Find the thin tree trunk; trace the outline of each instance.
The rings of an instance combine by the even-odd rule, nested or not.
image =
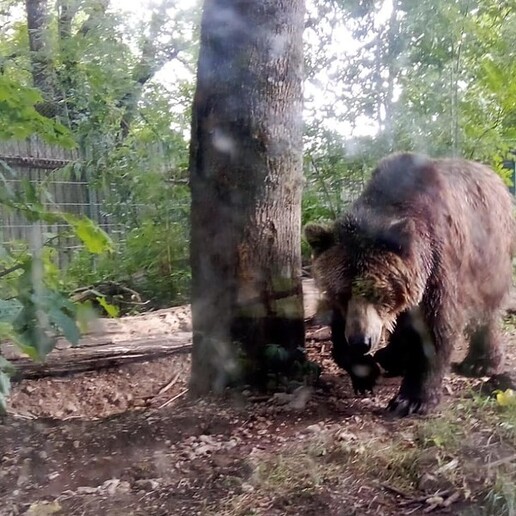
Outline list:
[[[51,51],[48,39],[48,9],[47,0],[26,0],[26,8],[29,44],[32,74],[34,86],[42,92],[43,97],[47,103],[53,103],[54,99],[54,80],[53,76],[54,72],[51,56]],[[43,107],[43,115],[54,116],[50,104]]]
[[[401,47],[399,39],[399,23],[397,16],[399,8],[398,1],[394,0],[387,32],[387,60],[388,64],[387,68],[388,72],[387,84],[385,102],[385,121],[384,128],[387,139],[388,148],[391,153],[394,149],[394,131],[395,125],[394,120],[395,114],[394,91],[394,85],[399,73],[399,63]]]
[[[285,358],[284,367],[303,355],[298,353],[304,342],[304,329],[301,278],[300,233],[300,214],[302,179],[302,40],[304,0],[206,0],[201,27],[201,45],[193,110],[190,167],[191,199],[191,234],[193,353],[191,387],[193,392],[202,393],[225,386],[235,375],[264,373],[266,349],[279,349],[276,359]],[[236,360],[239,349],[245,353],[246,360]]]

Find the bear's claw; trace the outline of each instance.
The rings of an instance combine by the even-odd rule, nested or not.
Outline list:
[[[499,364],[494,361],[491,361],[483,359],[479,359],[475,360],[465,360],[460,363],[453,363],[452,368],[453,372],[462,376],[469,377],[474,377],[478,378],[491,376],[500,372]]]
[[[396,416],[401,417],[405,417],[414,414],[425,415],[432,411],[439,403],[439,397],[435,395],[405,395],[400,393],[388,403],[387,410],[391,412]]]

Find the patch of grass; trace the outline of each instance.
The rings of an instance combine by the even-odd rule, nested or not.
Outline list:
[[[416,430],[416,441],[421,448],[426,449],[435,447],[439,449],[456,452],[459,448],[461,444],[463,436],[462,427],[458,421],[454,419],[452,414],[451,416],[446,415],[433,419],[418,426]]]
[[[283,500],[286,504],[294,492],[296,499],[317,494],[318,488],[331,476],[331,471],[324,467],[318,451],[318,443],[314,448],[311,443],[306,445],[289,446],[276,455],[263,455],[255,458],[251,461],[253,472],[249,480],[241,485],[244,492],[227,500],[223,507],[217,508],[217,514],[236,516],[249,516],[257,514],[266,514],[274,503]]]
[[[486,511],[485,514],[490,514],[500,516],[514,516],[516,513],[516,486],[514,477],[508,477],[504,475],[498,475],[492,488],[488,492],[485,498],[485,502],[483,505]]]
[[[349,452],[347,465],[352,471],[370,479],[388,483],[400,488],[407,489],[413,488],[417,479],[417,461],[418,455],[411,438],[403,439],[397,436],[392,438],[375,438],[358,444]],[[337,445],[341,448],[348,449],[348,443]]]
[[[380,484],[399,489],[416,498],[427,495],[431,496],[440,490],[447,489],[449,493],[459,492],[471,505],[466,514],[516,516],[516,406],[499,406],[495,399],[477,395],[472,392],[431,418],[417,421],[399,422],[392,432],[377,432],[381,425],[373,420],[355,434],[352,427],[348,430],[336,425],[329,430],[316,433],[309,438],[286,445],[275,454],[266,452],[252,460],[252,475],[242,486],[242,493],[227,500],[223,507],[217,507],[217,514],[236,516],[267,514],[278,504],[285,503],[289,511],[294,510],[302,502],[301,493],[313,500],[321,500],[331,492],[337,492],[351,507],[354,502],[361,503],[360,487],[376,485],[386,493]]]
[[[301,490],[314,488],[321,484],[322,480],[322,476],[317,463],[309,452],[304,450],[292,450],[291,452],[268,458],[257,463],[250,483],[257,489],[262,489],[271,493],[276,493],[292,489],[297,489]]]

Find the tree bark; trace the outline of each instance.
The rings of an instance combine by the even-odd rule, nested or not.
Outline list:
[[[267,369],[266,350],[281,349],[277,357],[285,368],[295,360],[303,360],[304,328],[301,277],[300,237],[300,213],[302,182],[302,83],[303,68],[302,39],[304,11],[304,0],[205,0],[201,27],[201,41],[196,90],[193,109],[190,159],[192,300],[193,345],[191,390],[198,394],[220,389],[233,379],[243,375],[255,380]],[[237,360],[240,350],[245,354],[245,360]]]
[[[41,108],[46,112],[41,113],[50,117],[54,114],[51,105],[54,101],[54,71],[51,56],[51,51],[48,39],[48,9],[47,0],[26,0],[26,9],[30,57],[34,86],[40,90],[47,105]]]

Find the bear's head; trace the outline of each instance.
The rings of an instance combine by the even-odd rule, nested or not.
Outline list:
[[[317,285],[331,308],[340,312],[345,321],[345,337],[352,351],[360,355],[370,352],[380,343],[384,330],[391,332],[395,324],[398,314],[411,307],[418,305],[422,298],[428,276],[420,263],[416,242],[417,238],[414,222],[409,219],[379,219],[369,212],[356,211],[343,217],[330,227],[310,223],[305,228],[305,236],[312,249],[312,264],[313,274]]]

